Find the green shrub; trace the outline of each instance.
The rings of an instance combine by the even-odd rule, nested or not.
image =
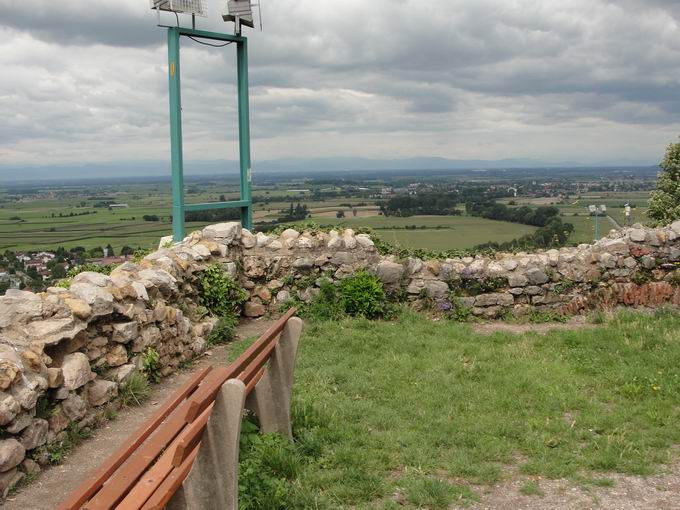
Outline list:
[[[115,264],[105,265],[99,265],[91,263],[87,263],[70,268],[67,274],[68,278],[72,278],[79,274],[83,272],[94,272],[102,274],[109,275],[116,266]]]
[[[160,356],[157,350],[153,347],[147,347],[142,354],[142,358],[143,366],[142,370],[150,382],[157,383],[161,381],[160,367]]]
[[[223,269],[219,264],[214,264],[209,266],[203,271],[199,277],[199,291],[201,303],[215,316],[221,317],[228,316],[236,316],[240,315],[241,306],[244,304],[248,296],[245,290],[240,287]]]
[[[238,323],[238,318],[233,315],[228,315],[220,318],[213,328],[207,339],[207,345],[212,346],[226,343],[234,338],[235,334],[235,330]]]
[[[351,316],[359,316],[369,318],[376,318],[384,315],[386,307],[386,297],[382,282],[377,276],[372,275],[365,271],[361,271],[354,276],[341,281],[339,285],[340,298],[345,312]]]
[[[339,298],[337,286],[327,281],[321,283],[319,294],[308,304],[300,306],[301,314],[304,318],[321,321],[334,320],[339,320],[345,316],[345,311],[343,304]]]

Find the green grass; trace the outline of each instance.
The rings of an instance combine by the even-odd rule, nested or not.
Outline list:
[[[607,472],[647,475],[672,458],[672,447],[680,442],[680,341],[680,315],[664,310],[655,316],[626,312],[617,315],[602,328],[516,335],[499,332],[490,336],[476,335],[469,326],[445,322],[433,322],[420,315],[405,311],[395,323],[358,320],[309,324],[300,345],[294,391],[294,421],[295,445],[286,450],[276,443],[254,454],[256,459],[270,458],[274,449],[281,469],[267,465],[268,477],[279,481],[266,501],[250,508],[444,508],[473,501],[486,485],[503,478],[505,466],[516,465],[524,476],[572,479],[577,484],[600,478]],[[394,502],[394,494],[401,494],[402,501]]]

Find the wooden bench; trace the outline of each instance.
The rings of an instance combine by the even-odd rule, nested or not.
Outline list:
[[[205,368],[198,371],[150,418],[88,479],[59,506],[57,510],[102,510],[115,508],[121,510],[144,510],[168,508],[237,509],[238,485],[238,448],[241,422],[244,408],[250,409],[259,417],[262,433],[280,433],[292,440],[290,417],[290,399],[297,346],[303,322],[295,316],[296,310],[292,308],[228,367]]]

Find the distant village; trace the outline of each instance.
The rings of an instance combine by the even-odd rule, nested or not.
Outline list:
[[[35,291],[40,291],[62,279],[67,278],[72,270],[86,265],[102,269],[120,264],[133,258],[134,250],[128,247],[124,247],[119,255],[115,255],[113,249],[110,245],[104,248],[98,248],[87,250],[78,247],[68,250],[60,248],[56,251],[49,251],[29,252],[21,251],[13,252],[9,250],[0,255],[0,295],[4,294],[8,289],[23,289]]]

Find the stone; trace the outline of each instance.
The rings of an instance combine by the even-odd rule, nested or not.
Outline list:
[[[268,246],[268,249],[275,251],[279,250],[283,248],[283,244],[279,241],[278,240],[274,240],[270,242]]]
[[[532,285],[533,286],[529,286],[524,289],[524,293],[528,295],[537,295],[545,293],[544,289],[538,286]]]
[[[367,251],[373,251],[375,248],[374,242],[371,239],[369,235],[365,234],[360,234],[355,237],[357,243]]]
[[[449,288],[447,283],[442,281],[434,280],[428,280],[424,282],[424,287],[429,297],[436,300],[442,300],[448,297],[449,292]]]
[[[21,410],[21,406],[11,394],[0,391],[0,426],[4,426],[14,420]]]
[[[513,259],[507,259],[503,260],[502,264],[505,270],[509,271],[513,271],[518,267],[518,263],[517,260]]]
[[[289,291],[284,290],[277,292],[276,298],[277,302],[282,303],[286,302],[291,300],[291,295]]]
[[[284,240],[293,239],[297,239],[300,235],[300,234],[297,230],[291,229],[286,229],[281,233],[279,237]]]
[[[241,242],[242,246],[246,249],[250,249],[256,246],[257,241],[255,236],[251,235],[253,234],[246,230],[243,230],[242,233]]]
[[[160,269],[146,269],[139,272],[139,277],[143,280],[145,280],[165,294],[170,294],[177,291],[177,281],[171,274],[164,270]]]
[[[62,403],[62,409],[65,415],[72,421],[78,421],[86,415],[87,411],[87,405],[83,399],[75,393],[71,393]]]
[[[33,420],[32,424],[23,431],[20,437],[20,442],[26,450],[31,450],[46,443],[49,428],[49,424],[45,419],[37,418]]]
[[[516,296],[520,295],[524,293],[524,289],[520,287],[516,287],[518,288],[511,288],[507,291],[511,294]]]
[[[106,362],[110,367],[115,367],[123,365],[127,363],[128,359],[127,351],[124,346],[119,344],[113,347],[105,356]]]
[[[31,322],[23,328],[26,335],[35,342],[45,345],[53,345],[59,343],[61,340],[73,338],[87,327],[86,323],[69,316],[68,318],[37,321]]]
[[[271,238],[265,234],[259,231],[256,235],[256,247],[260,248],[264,248],[265,247],[271,242]]]
[[[266,312],[266,307],[260,303],[252,301],[247,301],[244,307],[244,315],[247,317],[254,318],[263,316]]]
[[[0,390],[8,389],[15,379],[23,370],[23,363],[15,348],[8,345],[0,345]]]
[[[491,293],[479,295],[475,297],[475,307],[501,306],[512,306],[514,303],[514,299],[512,295],[504,293]]]
[[[91,406],[100,406],[110,401],[118,395],[118,386],[116,382],[98,379],[88,385],[88,399]]]
[[[263,302],[267,302],[271,301],[272,297],[271,291],[267,288],[267,287],[263,286],[255,289],[255,295],[260,298]]]
[[[247,277],[252,278],[259,278],[264,276],[267,267],[264,260],[259,257],[248,256],[243,258],[243,262],[244,272]]]
[[[508,285],[511,287],[524,287],[528,285],[529,281],[527,277],[521,274],[510,274],[508,277]]]
[[[53,413],[49,416],[48,421],[49,425],[49,429],[55,433],[58,433],[67,428],[70,422],[69,418],[60,410],[59,412]]]
[[[39,394],[35,385],[31,384],[25,377],[18,384],[14,384],[10,390],[16,401],[25,409],[31,409],[35,407]]]
[[[5,472],[0,473],[0,495],[3,499],[7,497],[11,488],[17,483],[17,476],[20,474],[16,468],[13,468]]]
[[[304,257],[300,258],[297,258],[293,263],[293,267],[296,269],[309,269],[313,267],[314,267],[314,259],[309,257]]]
[[[78,352],[67,355],[64,359],[62,365],[62,370],[64,381],[64,387],[69,390],[74,390],[81,387],[91,380],[94,375],[90,368],[89,361],[86,355],[79,352]]]
[[[671,230],[676,234],[680,235],[680,220],[673,222],[670,226]]]
[[[381,261],[376,268],[376,274],[385,285],[392,286],[399,284],[404,273],[404,267],[400,264],[389,261]]]
[[[298,249],[311,249],[313,246],[312,240],[308,237],[304,236],[301,236],[297,241],[297,245]]]
[[[336,237],[331,237],[327,243],[327,247],[332,250],[336,250],[343,249],[345,246],[344,240],[338,237],[336,232]]]
[[[20,442],[13,438],[0,441],[0,472],[5,472],[19,465],[24,460],[25,454],[25,447]]]
[[[90,317],[92,313],[92,309],[89,304],[84,301],[80,299],[66,298],[64,301],[71,311],[74,316],[79,319],[86,319]]]
[[[641,263],[644,268],[650,270],[655,268],[656,266],[656,261],[655,257],[648,255],[646,255],[641,258]]]
[[[646,238],[646,234],[645,230],[634,228],[636,229],[631,229],[628,234],[629,237],[632,241],[637,242],[644,242]]]
[[[29,458],[26,458],[21,464],[21,468],[26,474],[30,475],[34,475],[40,472],[41,470],[40,466],[36,462]]]
[[[279,280],[273,279],[275,280],[270,280],[267,284],[267,288],[268,288],[273,291],[283,288],[284,284]]]
[[[113,333],[111,337],[113,341],[118,343],[125,344],[137,338],[139,331],[138,323],[135,320],[130,322],[118,323],[113,324]]]
[[[95,272],[86,271],[80,273],[73,278],[72,284],[85,283],[93,285],[100,287],[106,287],[112,284],[112,280],[110,276]]]
[[[43,303],[41,298],[35,294],[30,292],[13,289],[8,289],[4,296],[0,296],[0,329],[9,327],[18,323],[24,323],[34,319],[38,319],[42,318],[43,310]]]
[[[137,370],[135,364],[126,364],[113,369],[110,373],[110,377],[118,383],[120,384],[124,384],[129,381],[129,380]]]
[[[203,229],[202,233],[204,239],[213,239],[223,243],[229,245],[241,238],[242,230],[241,224],[238,222],[228,222],[226,223],[221,223],[209,226]]]
[[[113,295],[101,287],[88,283],[75,283],[70,286],[69,291],[75,297],[87,303],[91,307],[93,316],[98,316],[110,314],[113,310]]]
[[[529,283],[533,285],[540,285],[546,283],[550,280],[547,274],[541,270],[537,268],[533,268],[525,272],[525,275]]]
[[[17,434],[23,430],[31,424],[33,420],[33,414],[30,412],[22,412],[6,427],[6,431],[12,434]]]

